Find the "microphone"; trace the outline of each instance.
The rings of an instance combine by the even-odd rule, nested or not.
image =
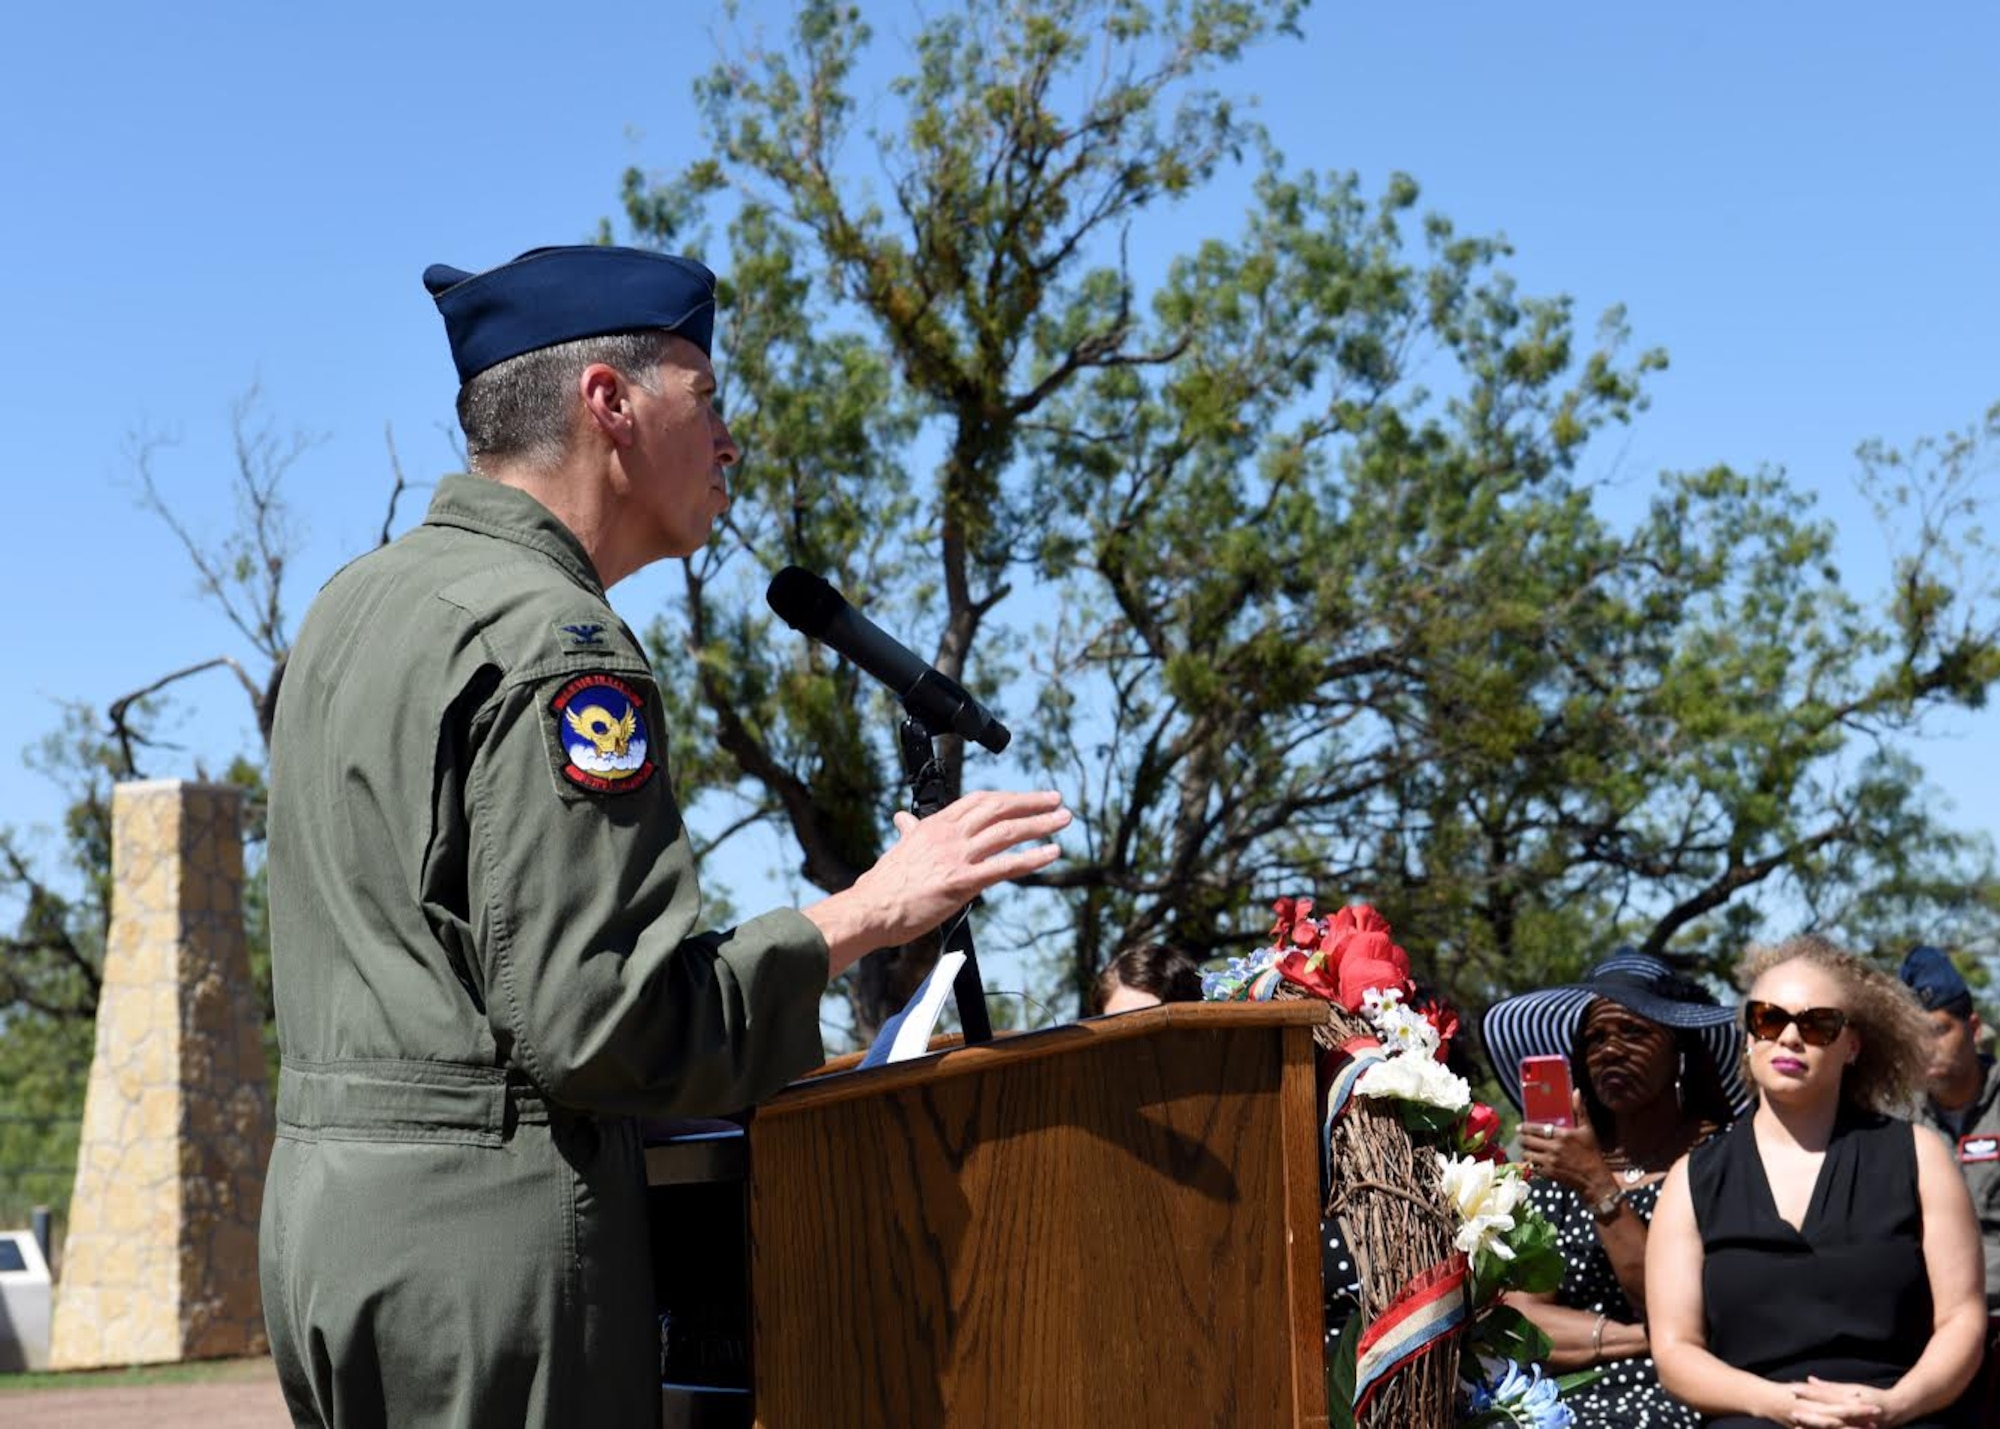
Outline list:
[[[998,754],[1010,743],[1011,733],[967,692],[860,614],[824,579],[797,566],[788,566],[774,577],[767,590],[767,603],[781,619],[808,637],[819,641],[895,691],[909,716],[936,734],[951,731]]]

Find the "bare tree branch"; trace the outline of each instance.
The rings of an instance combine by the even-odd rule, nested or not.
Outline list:
[[[28,935],[0,940],[7,958],[0,974],[9,1002],[21,1003],[53,1016],[93,1015],[101,988],[101,972],[71,934],[56,918],[34,918],[35,912],[66,909],[68,902],[34,874],[9,837],[0,836],[0,858],[6,865],[7,881],[25,890],[30,910],[29,925],[36,930]],[[18,959],[36,953],[54,954],[62,965],[81,975],[87,992],[84,1006],[60,1005],[41,997],[14,972]]]
[[[181,680],[217,667],[225,667],[234,673],[259,714],[260,729],[268,742],[268,722],[262,717],[265,693],[238,660],[228,656],[218,656],[174,671],[113,701],[108,709],[109,735],[118,741],[125,766],[136,777],[139,773],[132,746],[151,743],[131,725],[127,715],[135,704]]]
[[[386,546],[392,541],[399,498],[407,490],[429,487],[431,483],[411,484],[406,479],[394,438],[392,425],[385,424],[385,438],[393,481],[383,522],[377,542],[377,546]]]

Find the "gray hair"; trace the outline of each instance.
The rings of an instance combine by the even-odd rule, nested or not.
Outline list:
[[[525,352],[475,374],[459,391],[456,408],[471,465],[476,468],[486,461],[526,462],[545,466],[561,459],[568,448],[577,400],[577,381],[591,364],[606,364],[649,393],[661,392],[659,368],[669,356],[673,334],[659,328],[582,338]]]

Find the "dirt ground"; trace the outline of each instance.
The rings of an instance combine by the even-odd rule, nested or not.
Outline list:
[[[0,1423],[12,1429],[286,1429],[291,1424],[269,1361],[246,1361],[213,1378],[195,1382],[146,1385],[100,1384],[77,1387],[0,1392]]]

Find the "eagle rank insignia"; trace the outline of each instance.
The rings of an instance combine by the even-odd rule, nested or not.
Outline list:
[[[593,673],[569,680],[550,703],[557,737],[565,755],[561,772],[573,784],[596,793],[621,793],[639,788],[652,778],[656,765],[649,757],[649,734],[643,718],[643,698],[629,683],[608,674]]]

